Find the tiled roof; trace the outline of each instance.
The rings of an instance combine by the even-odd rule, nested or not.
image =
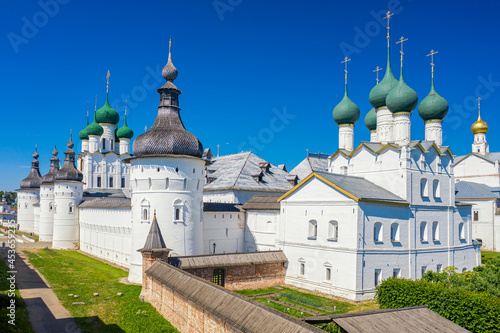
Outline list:
[[[227,203],[218,203],[206,202],[202,205],[204,205],[203,210],[205,212],[240,212],[241,210],[241,205],[237,204]]]
[[[298,175],[299,181],[305,178],[310,174],[315,171],[327,171],[328,167],[328,154],[314,154],[308,153],[308,156],[302,161],[293,169],[290,171],[290,175]]]
[[[173,257],[169,257],[168,260],[169,264],[173,265],[182,269],[190,269],[212,267],[242,266],[256,264],[282,263],[289,261],[281,250],[278,251],[249,252],[243,253],[215,254],[193,256]]]
[[[205,185],[204,190],[209,191],[230,189],[237,190],[269,191],[272,192],[285,192],[293,187],[286,179],[288,173],[277,167],[271,164],[268,172],[263,175],[261,183],[257,181],[251,176],[259,174],[262,170],[259,164],[268,162],[250,152],[244,152],[236,154],[223,156],[215,158],[212,164],[207,167],[207,173],[210,177],[215,178],[212,182]]]

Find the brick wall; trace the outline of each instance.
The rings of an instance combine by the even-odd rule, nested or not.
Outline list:
[[[285,269],[282,263],[272,263],[270,264],[255,264],[242,266],[222,267],[225,272],[225,283],[224,287],[231,290],[253,289],[260,288],[265,288],[284,284],[285,273]],[[208,268],[186,269],[185,271],[211,282],[213,281],[213,272],[215,268],[207,267]]]

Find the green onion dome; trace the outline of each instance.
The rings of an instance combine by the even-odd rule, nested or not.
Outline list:
[[[382,80],[372,89],[369,95],[369,100],[371,105],[376,109],[387,105],[386,103],[386,99],[388,95],[398,82],[394,76],[392,71],[390,59],[390,50],[388,47],[387,64],[386,71],[384,76]]]
[[[131,139],[133,139],[132,138],[134,134],[132,130],[127,125],[127,119],[125,114],[124,125],[116,132],[118,137],[118,138]]]
[[[109,124],[116,125],[119,121],[119,116],[117,112],[112,108],[108,101],[108,96],[104,105],[104,106],[97,110],[96,113],[96,119],[99,124]]]
[[[406,84],[404,80],[403,73],[403,68],[401,65],[400,79],[396,86],[391,90],[386,99],[386,104],[388,108],[393,114],[401,112],[412,112],[418,104],[418,97],[415,91]]]
[[[364,120],[365,122],[365,126],[371,131],[372,131],[376,130],[377,126],[377,118],[376,111],[373,107],[366,115]]]
[[[100,136],[103,134],[103,130],[102,126],[97,123],[96,118],[96,113],[94,113],[94,121],[89,125],[85,128],[87,135],[89,136],[91,135]]]
[[[333,116],[334,120],[338,125],[342,125],[353,124],[359,119],[360,115],[360,109],[356,104],[352,102],[348,95],[347,88],[347,84],[345,87],[345,94],[343,98],[339,104],[334,108],[333,112]]]
[[[436,92],[434,84],[434,78],[432,78],[431,89],[428,95],[422,101],[419,105],[418,109],[419,115],[424,121],[433,120],[443,120],[446,115],[447,115],[449,107],[447,101]]]
[[[120,141],[120,140],[117,134],[118,130],[118,126],[116,124],[115,126],[115,131],[114,129],[115,139],[115,143],[119,143]]]

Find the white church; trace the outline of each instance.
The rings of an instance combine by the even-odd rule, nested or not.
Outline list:
[[[70,137],[62,168],[54,150],[49,172],[42,177],[39,171],[39,155],[35,152],[31,171],[18,190],[18,220],[21,230],[38,233],[41,241],[50,241],[54,249],[77,249],[129,269],[129,281],[140,283],[142,279],[142,256],[137,250],[143,247],[152,221],[155,215],[166,245],[174,256],[280,250],[287,256],[286,282],[296,286],[356,300],[371,299],[374,295],[374,289],[381,280],[393,276],[417,279],[427,270],[437,271],[452,265],[461,271],[471,270],[480,264],[480,243],[473,239],[472,210],[474,203],[456,199],[454,157],[448,147],[443,146],[441,124],[448,111],[448,103],[435,91],[433,70],[430,94],[419,104],[418,111],[425,124],[425,140],[412,140],[410,116],[418,103],[418,95],[404,82],[402,61],[399,81],[394,77],[391,67],[388,35],[386,76],[370,91],[369,99],[373,109],[366,115],[365,123],[370,131],[370,142],[362,142],[355,147],[353,139],[354,126],[360,116],[360,111],[347,94],[347,73],[344,99],[334,108],[333,117],[339,127],[339,148],[333,155],[311,154],[289,173],[284,165],[276,166],[249,152],[213,157],[209,149],[204,150],[200,141],[185,129],[180,117],[179,96],[181,92],[174,83],[178,73],[172,62],[171,47],[167,64],[161,72],[166,82],[158,91],[160,99],[156,120],[149,130],[132,141],[133,133],[125,120],[119,129],[119,115],[108,103],[94,113],[93,121],[80,132],[81,150],[77,157]]]

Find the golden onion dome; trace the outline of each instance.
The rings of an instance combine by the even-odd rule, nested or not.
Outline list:
[[[475,121],[471,127],[471,130],[473,134],[483,133],[487,133],[489,128],[487,123],[481,119],[480,115],[479,113],[478,119],[476,122]]]

